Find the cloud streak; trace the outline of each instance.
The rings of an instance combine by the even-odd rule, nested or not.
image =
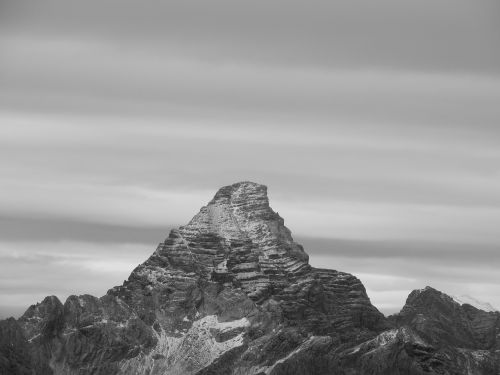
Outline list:
[[[0,213],[1,314],[17,313],[46,294],[104,293],[106,288],[116,285],[166,237],[169,229],[186,223],[220,186],[248,179],[268,185],[271,203],[311,254],[311,261],[357,274],[364,282],[375,304],[388,313],[397,310],[410,290],[429,284],[455,294],[468,293],[500,305],[494,291],[500,283],[491,266],[498,265],[500,210],[500,49],[500,7],[495,0],[423,0],[412,4],[393,0],[344,2],[258,1],[244,3],[225,0],[133,3],[127,0],[73,2],[50,0],[43,3],[22,0],[0,4]]]
[[[464,0],[421,1],[413,4],[390,0],[379,1],[376,5],[369,1],[348,2],[300,1],[276,1],[272,3],[261,1],[246,3],[223,0],[207,3],[202,1],[166,2],[158,3],[147,1],[139,7],[132,1],[109,1],[106,5],[96,1],[88,1],[82,4],[70,3],[58,0],[45,2],[43,6],[35,2],[22,0],[3,5],[1,24],[4,31],[12,33],[28,33],[52,36],[67,35],[80,40],[105,40],[122,49],[139,44],[139,48],[149,47],[174,50],[176,54],[188,54],[197,58],[221,62],[232,61],[261,61],[268,64],[305,64],[315,66],[348,65],[379,65],[393,67],[410,66],[419,69],[465,69],[498,71],[499,53],[497,47],[499,3],[493,0],[480,0],[473,4]]]

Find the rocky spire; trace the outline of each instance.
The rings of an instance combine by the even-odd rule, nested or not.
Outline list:
[[[180,228],[181,234],[188,238],[201,233],[209,233],[216,234],[228,242],[246,240],[250,240],[257,246],[265,250],[278,247],[289,252],[291,256],[307,262],[308,258],[302,247],[294,242],[289,229],[284,226],[284,221],[269,205],[266,186],[252,182],[245,181],[226,186],[218,190],[214,197],[187,225]]]
[[[334,270],[316,269],[309,265],[307,253],[293,239],[283,220],[269,205],[266,186],[251,182],[240,182],[220,189],[211,201],[198,212],[188,224],[172,231],[147,260],[136,268],[122,285],[112,288],[101,298],[86,295],[69,297],[63,305],[54,297],[49,297],[40,304],[32,306],[20,320],[0,325],[0,331],[9,333],[7,337],[20,337],[15,344],[17,354],[29,350],[33,362],[28,369],[32,374],[77,375],[104,374],[195,375],[219,373],[232,374],[299,374],[342,373],[336,367],[342,351],[349,346],[371,339],[388,327],[386,319],[371,303],[361,282],[355,276]],[[10,350],[0,338],[0,373],[2,373],[2,353]]]
[[[266,186],[252,182],[245,181],[226,186],[218,190],[213,199],[197,213],[188,224],[172,231],[166,241],[158,247],[156,255],[166,258],[170,264],[181,265],[186,270],[204,274],[210,279],[231,281],[241,285],[244,290],[255,300],[261,300],[273,286],[286,278],[293,277],[309,269],[308,256],[301,245],[294,242],[289,229],[285,227],[283,219],[269,205]]]

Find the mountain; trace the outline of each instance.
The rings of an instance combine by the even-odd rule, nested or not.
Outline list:
[[[470,305],[484,311],[491,312],[500,311],[494,307],[489,303],[487,302],[481,301],[468,295],[461,295],[459,296],[452,296],[452,297],[455,301],[461,305],[466,304]]]
[[[124,283],[109,290],[103,297],[97,298],[89,295],[71,296],[62,304],[54,295],[30,307],[19,320],[11,319],[0,322],[0,374],[72,375],[111,374],[275,375],[314,374],[498,374],[500,359],[500,313],[479,310],[469,305],[462,306],[449,297],[431,288],[412,292],[400,313],[387,319],[372,305],[360,280],[348,273],[310,267],[305,249],[294,241],[282,218],[270,208],[265,186],[250,182],[241,182],[220,189],[209,203],[186,225],[171,231],[168,237],[144,263],[136,267]]]

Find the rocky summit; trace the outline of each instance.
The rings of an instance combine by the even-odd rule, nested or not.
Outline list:
[[[135,268],[123,285],[112,288],[103,297],[97,298],[89,295],[71,296],[62,304],[54,295],[31,307],[17,320],[11,318],[0,322],[0,374],[60,375],[123,374],[163,375],[268,374],[277,375],[292,374],[500,374],[500,313],[482,311],[468,304],[461,305],[449,297],[431,288],[412,292],[400,313],[387,319],[372,305],[360,280],[348,273],[311,267],[303,247],[294,241],[282,218],[270,208],[266,186],[250,182],[242,182],[221,188],[210,202],[186,225],[171,231],[168,237],[144,263]]]

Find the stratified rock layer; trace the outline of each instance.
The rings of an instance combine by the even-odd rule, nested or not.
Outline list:
[[[163,375],[186,374],[403,374],[468,374],[460,365],[476,374],[493,374],[492,369],[498,369],[498,313],[485,313],[470,306],[460,306],[450,299],[414,292],[399,315],[388,320],[372,306],[362,284],[356,277],[342,272],[311,267],[304,249],[294,241],[282,218],[270,208],[265,186],[250,182],[242,182],[220,189],[209,203],[186,225],[171,231],[168,237],[145,262],[137,267],[123,285],[112,288],[101,298],[86,295],[69,297],[63,305],[56,297],[48,297],[39,304],[31,306],[20,319],[0,322],[0,374],[61,374],[69,375],[104,374]]]

